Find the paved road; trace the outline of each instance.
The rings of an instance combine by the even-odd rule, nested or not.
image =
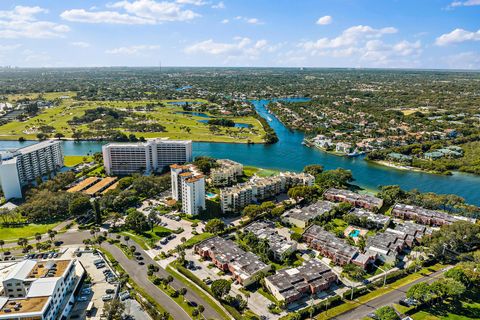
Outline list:
[[[137,251],[141,252],[144,259],[145,265],[141,266],[134,260],[128,259],[118,247],[104,242],[102,247],[107,249],[120,264],[134,281],[143,288],[176,319],[183,320],[191,319],[191,316],[189,315],[167,295],[150,282],[147,275],[147,268],[148,264],[159,265],[137,244]],[[83,240],[93,237],[89,231],[75,230],[68,230],[67,232],[57,235],[55,240],[62,241],[64,245],[83,245]],[[193,301],[205,307],[204,316],[209,319],[221,319],[221,316],[205,301],[197,293],[187,289],[185,297],[188,301]],[[175,278],[170,285],[177,290],[186,286]],[[170,275],[168,272],[159,266],[160,269],[157,275],[164,278]],[[15,246],[13,244],[8,246]]]
[[[342,320],[355,320],[365,318],[369,313],[373,312],[380,307],[394,303],[397,303],[400,299],[404,298],[407,291],[410,287],[417,283],[425,281],[429,282],[433,281],[440,276],[451,267],[446,267],[444,268],[429,275],[430,276],[423,277],[411,283],[394,290],[388,293],[378,297],[347,312],[336,317],[331,318],[333,319]]]
[[[145,266],[141,266],[134,260],[127,258],[119,248],[114,245],[105,243],[101,246],[113,255],[113,256],[125,270],[136,284],[144,289],[149,295],[163,306],[171,315],[174,319],[189,320],[192,318],[166,294],[158,288],[148,279],[146,265],[151,262],[145,261]]]

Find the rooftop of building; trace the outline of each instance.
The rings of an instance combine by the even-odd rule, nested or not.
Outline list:
[[[301,266],[294,268],[280,270],[275,274],[268,277],[267,278],[270,283],[277,288],[280,293],[287,299],[292,296],[296,296],[300,292],[304,291],[305,286],[312,284],[317,285],[329,283],[333,280],[337,279],[337,277],[330,268],[325,265],[320,261],[316,259],[312,259],[305,262]]]
[[[261,239],[265,239],[268,241],[271,250],[278,254],[282,254],[290,249],[295,246],[295,242],[289,240],[285,237],[280,235],[275,229],[275,224],[270,221],[256,221],[246,226],[244,229],[245,232],[252,232],[257,238]]]
[[[101,179],[97,177],[87,177],[87,178],[83,180],[74,186],[68,189],[67,192],[79,192],[90,186],[90,185],[99,181]]]
[[[453,223],[453,222],[461,220],[463,221],[467,221],[475,223],[477,219],[460,216],[452,215],[442,211],[436,210],[427,209],[419,206],[411,205],[400,203],[396,203],[392,209],[392,213],[395,213],[396,211],[413,213],[421,216],[440,219]]]
[[[46,305],[50,298],[50,296],[42,296],[40,297],[25,298],[15,299],[11,299],[3,297],[0,297],[0,316],[20,314],[37,313],[42,311]]]
[[[291,218],[307,222],[315,218],[328,212],[334,208],[337,204],[327,201],[320,200],[315,203],[305,207],[301,208],[295,208],[289,210],[283,214],[284,217]]]
[[[343,257],[352,259],[360,253],[357,248],[350,245],[342,239],[338,238],[333,234],[325,230],[321,227],[317,225],[312,225],[304,232],[303,236],[311,238],[313,243],[319,243],[322,247],[326,248],[333,253],[343,256]]]
[[[49,277],[49,278],[62,276],[71,263],[73,263],[73,260],[57,260],[39,261],[27,259],[20,262],[15,265],[9,272],[5,277],[4,280],[15,279],[23,280],[28,279]]]
[[[204,251],[209,251],[213,252],[215,259],[224,264],[229,264],[236,270],[238,274],[243,274],[246,278],[267,267],[267,265],[260,260],[258,256],[250,252],[246,252],[239,247],[235,242],[217,236],[206,240],[198,244],[197,247]]]
[[[35,144],[18,149],[15,151],[24,154],[39,150],[40,149],[50,146],[55,145],[60,145],[61,143],[61,141],[55,140],[47,140]]]
[[[146,141],[142,142],[111,142],[106,144],[101,148],[116,147],[143,147],[155,144],[180,144],[187,145],[192,143],[192,140],[170,140],[167,138],[155,138],[151,139],[147,139]]]
[[[382,199],[369,195],[365,194],[361,194],[348,190],[344,189],[330,188],[329,189],[325,191],[324,195],[329,195],[345,197],[346,199],[367,201],[374,204],[378,205],[382,203],[383,201]]]
[[[93,195],[102,190],[106,187],[114,183],[117,179],[116,177],[107,177],[102,179],[98,182],[91,186],[87,189],[83,191],[84,193],[89,195]]]
[[[360,218],[365,218],[369,221],[371,221],[378,224],[386,225],[390,222],[391,218],[387,216],[381,214],[377,214],[365,209],[359,208],[354,208],[350,213]]]

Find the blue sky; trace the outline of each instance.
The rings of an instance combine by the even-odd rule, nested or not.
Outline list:
[[[0,66],[49,67],[118,66],[156,66],[161,62],[165,66],[266,66],[422,68],[480,69],[480,0],[222,0],[113,0],[109,1],[75,0],[62,1],[58,0],[0,0]]]

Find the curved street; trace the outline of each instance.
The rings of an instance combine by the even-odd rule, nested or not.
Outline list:
[[[156,274],[160,277],[166,277],[171,275],[156,262],[138,245],[136,245],[137,249],[143,256],[145,264],[140,266],[135,260],[130,259],[116,246],[104,242],[101,246],[111,253],[135,283],[144,288],[155,301],[164,307],[166,311],[170,313],[174,319],[185,320],[193,318],[184,311],[179,305],[166,294],[157,287],[148,279],[147,270],[147,266],[150,264],[158,265],[160,269]],[[83,241],[92,237],[89,230],[84,231],[71,229],[64,233],[59,234],[55,237],[55,241],[62,241],[64,245],[84,245]],[[205,309],[203,313],[205,318],[219,319],[223,318],[205,301],[195,292],[187,289],[185,297],[188,300],[204,306]],[[178,281],[174,276],[174,280],[170,284],[174,289],[178,290],[184,286],[182,282]],[[16,242],[4,245],[5,248],[17,246]]]

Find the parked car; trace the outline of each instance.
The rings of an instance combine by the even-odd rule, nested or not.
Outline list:
[[[112,294],[116,291],[114,289],[108,288],[110,289],[106,289],[105,293],[106,291],[106,294]]]
[[[130,298],[130,295],[128,291],[123,291],[125,292],[121,292],[119,295],[120,300],[123,301]]]
[[[105,301],[109,301],[113,299],[113,296],[109,294],[105,295],[102,296],[102,301],[107,302]]]
[[[88,301],[88,297],[86,296],[80,296],[77,301],[82,302]]]

